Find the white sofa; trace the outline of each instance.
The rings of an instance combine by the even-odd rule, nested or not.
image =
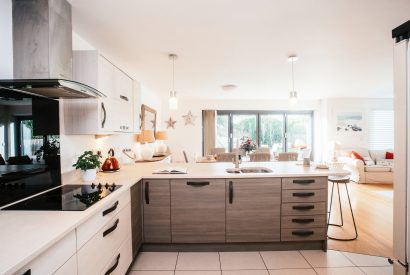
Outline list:
[[[393,150],[369,150],[362,148],[348,148],[339,150],[338,155],[338,161],[344,163],[345,163],[345,168],[351,172],[351,180],[360,183],[385,183],[392,184],[393,182],[394,160],[389,159],[385,159],[386,152],[393,152]],[[365,163],[361,160],[352,158],[351,155],[352,150],[361,155],[365,159]]]

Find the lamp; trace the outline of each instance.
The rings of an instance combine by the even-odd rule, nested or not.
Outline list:
[[[165,154],[167,150],[167,147],[165,143],[164,144],[164,140],[167,140],[167,132],[165,131],[157,131],[155,136],[157,141],[156,153],[161,154]]]
[[[331,141],[329,144],[329,146],[331,150],[332,154],[332,158],[331,161],[334,162],[338,162],[338,160],[337,153],[339,149],[340,151],[341,146],[340,142],[335,141]]]
[[[295,55],[291,55],[288,57],[288,61],[291,62],[292,66],[291,65],[292,71],[292,90],[289,94],[289,102],[290,106],[296,106],[298,101],[297,94],[296,90],[295,92],[294,77],[294,62],[298,60],[298,57]]]
[[[154,131],[152,130],[143,130],[140,135],[140,142],[144,144],[141,149],[141,155],[143,160],[151,160],[154,154],[154,147],[147,143],[153,143],[155,140]],[[138,139],[138,134],[137,136],[137,141]]]
[[[172,60],[172,90],[170,91],[169,104],[169,109],[172,110],[176,110],[178,107],[178,100],[176,96],[176,92],[174,88],[175,78],[175,65],[174,67],[175,60],[179,57],[175,54],[169,54],[168,58]]]

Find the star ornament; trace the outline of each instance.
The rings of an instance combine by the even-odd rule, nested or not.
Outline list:
[[[185,126],[189,125],[193,125],[194,127],[195,123],[196,116],[193,115],[191,111],[189,111],[187,115],[185,115],[181,116],[185,119]]]
[[[168,117],[170,118],[166,121],[165,122],[167,125],[166,129],[171,128],[175,129],[175,125],[176,121],[171,118],[173,117]]]

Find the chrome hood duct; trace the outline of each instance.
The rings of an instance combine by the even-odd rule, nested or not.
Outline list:
[[[33,1],[19,0],[11,0],[12,4],[12,39],[3,41],[1,43],[11,43],[13,51],[13,75],[6,78],[13,78],[0,80],[0,93],[12,90],[34,95],[50,98],[92,98],[105,97],[103,93],[87,85],[72,80],[73,59],[72,42],[72,37],[71,6],[67,0],[37,0]]]
[[[51,98],[55,99],[92,98],[105,97],[105,95],[97,90],[89,86],[75,81],[63,79],[13,79],[9,80],[0,80],[0,92],[12,90],[35,95],[39,95],[43,97]]]

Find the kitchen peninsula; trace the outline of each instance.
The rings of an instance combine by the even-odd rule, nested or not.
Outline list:
[[[235,174],[227,173],[225,169],[234,167],[232,163],[192,164],[179,164],[187,168],[188,174],[166,175],[151,174],[153,170],[169,167],[167,163],[144,163],[123,166],[119,172],[109,174],[99,173],[96,182],[112,182],[121,187],[109,196],[84,211],[0,211],[0,241],[1,245],[0,274],[8,274],[29,270],[36,271],[47,265],[48,271],[62,274],[71,268],[78,270],[78,274],[104,273],[112,269],[121,274],[125,273],[140,248],[147,251],[168,251],[173,250],[188,251],[251,249],[253,244],[258,244],[258,249],[282,250],[301,249],[326,249],[327,176],[332,175],[344,176],[349,173],[343,170],[331,171],[298,165],[294,162],[261,162],[256,166],[270,168],[273,173],[245,173]],[[66,174],[63,178],[64,185],[79,182]],[[60,256],[51,263],[46,254],[51,250]],[[247,162],[243,167],[256,165]],[[41,264],[48,260],[48,265]]]

